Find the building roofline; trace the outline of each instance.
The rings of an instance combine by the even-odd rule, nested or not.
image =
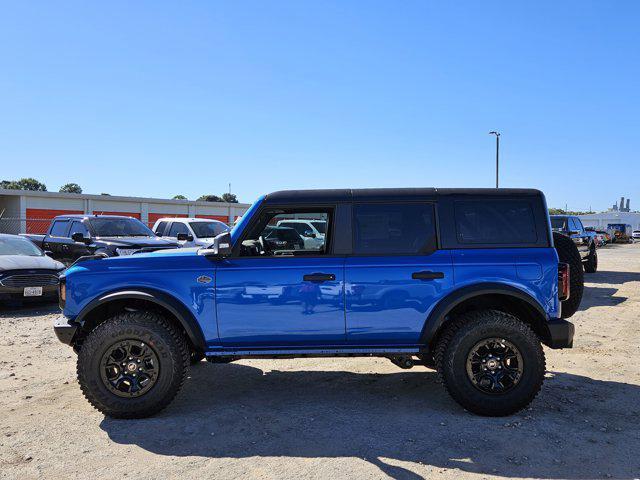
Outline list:
[[[189,205],[215,207],[233,207],[248,208],[251,204],[241,203],[213,202],[190,200],[168,199],[148,197],[136,197],[109,195],[88,194],[80,193],[82,194],[59,192],[38,191],[26,190],[0,189],[0,195],[41,197],[83,200],[122,201],[144,203],[160,203],[185,206]]]

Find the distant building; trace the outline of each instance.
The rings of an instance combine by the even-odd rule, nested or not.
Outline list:
[[[618,205],[614,203],[612,208],[608,211],[630,212],[630,199],[626,199],[626,207],[625,204],[625,198],[621,196],[619,207]]]
[[[611,211],[599,213],[580,215],[578,215],[585,227],[594,227],[598,229],[606,230],[608,224],[630,224],[634,230],[640,230],[640,212],[634,212],[611,210]]]
[[[65,193],[0,189],[0,233],[45,233],[51,219],[57,215],[70,214],[99,214],[122,215],[136,218],[151,227],[159,217],[194,217],[220,220],[230,225],[249,208],[250,204],[212,202],[150,198]]]

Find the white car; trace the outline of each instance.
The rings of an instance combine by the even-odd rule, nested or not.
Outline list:
[[[324,247],[327,222],[324,220],[302,219],[289,219],[285,220],[280,220],[276,226],[292,228],[301,236],[304,242],[304,246],[305,250],[318,250]]]
[[[634,230],[632,233],[632,238],[634,242],[636,241],[640,241],[640,230]]]
[[[229,226],[218,220],[199,218],[180,218],[167,217],[161,218],[156,221],[152,230],[159,236],[166,239],[177,240],[180,246],[184,248],[206,246],[213,244],[213,238],[221,233],[229,230]]]

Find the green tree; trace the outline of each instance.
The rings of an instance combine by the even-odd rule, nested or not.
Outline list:
[[[549,214],[552,215],[563,215],[567,213],[562,209],[556,208],[549,208]]]
[[[187,200],[187,197],[183,196],[185,195],[178,194],[173,197],[173,199],[183,200]]]
[[[213,202],[223,202],[222,198],[216,195],[212,195],[211,194],[207,195],[203,195],[201,196],[196,200],[200,201]]]
[[[3,180],[0,184],[0,188],[19,190],[42,191],[47,191],[46,185],[33,178],[23,178],[17,181],[13,181]]]
[[[224,193],[221,198],[222,198],[223,201],[229,203],[238,203],[238,201],[236,195],[231,193]]]
[[[64,193],[70,193],[81,194],[82,192],[82,188],[76,183],[67,183],[60,188],[59,192]]]

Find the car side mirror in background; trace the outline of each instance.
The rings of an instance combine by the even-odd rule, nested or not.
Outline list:
[[[47,256],[51,257],[53,256],[53,252],[48,250],[45,250],[43,253]]]
[[[177,236],[177,240],[180,241],[188,241],[190,242],[194,240],[194,238],[192,235],[185,233],[178,233]]]
[[[199,255],[208,256],[228,257],[232,252],[231,236],[229,232],[224,232],[215,237],[212,247],[199,249],[198,252]]]
[[[572,235],[577,235],[581,233],[580,231],[576,230],[572,230],[568,233]]]
[[[314,232],[310,230],[306,230],[304,233],[304,236],[310,238],[316,238],[316,236]]]
[[[75,242],[89,244],[91,243],[91,238],[87,237],[85,237],[82,233],[78,232],[74,233],[73,233],[71,239]]]

